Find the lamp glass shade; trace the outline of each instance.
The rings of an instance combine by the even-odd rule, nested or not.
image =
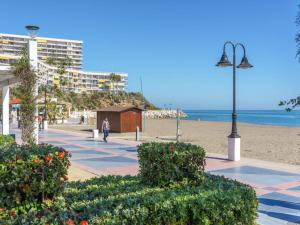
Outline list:
[[[39,27],[34,25],[28,25],[24,28],[26,28],[28,32],[28,34],[31,38],[35,38],[37,34],[37,32],[39,29]]]
[[[237,68],[246,69],[251,68],[254,66],[252,65],[248,62],[248,60],[246,56],[244,56],[241,61],[241,62],[237,67]]]
[[[216,65],[216,66],[221,67],[225,67],[232,66],[232,63],[229,61],[227,56],[225,52],[223,52],[223,53],[220,60]]]

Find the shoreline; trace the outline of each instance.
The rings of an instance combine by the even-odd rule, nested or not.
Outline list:
[[[300,124],[295,126],[281,125],[265,124],[255,123],[245,122],[241,122],[237,121],[237,126],[239,126],[239,124],[243,125],[260,126],[266,126],[278,128],[283,128],[281,127],[290,128],[300,128]],[[181,118],[180,121],[188,121],[203,122],[220,123],[226,123],[230,124],[233,122],[229,121],[220,121],[204,120],[197,120],[193,119]],[[163,120],[165,119],[160,119]],[[175,120],[177,119],[172,119]],[[159,120],[158,118],[157,120]]]
[[[237,120],[238,123],[244,123],[262,125],[270,126],[291,127],[300,127],[300,110],[294,110],[290,112],[283,110],[237,110],[238,115]],[[188,120],[214,122],[231,122],[231,110],[183,110],[183,112],[187,114],[188,118],[182,118],[182,120]]]
[[[300,128],[300,124],[298,125],[289,125],[291,126],[287,125],[279,125],[269,124],[257,123],[245,122],[241,122],[237,121],[237,125],[241,124],[248,125],[255,125],[262,126],[279,127],[287,127],[296,128]],[[184,120],[189,121],[193,121],[200,122],[198,121],[205,122],[213,122],[230,123],[230,124],[233,122],[229,121],[220,121],[204,120],[198,120],[183,118],[181,118],[180,121]]]

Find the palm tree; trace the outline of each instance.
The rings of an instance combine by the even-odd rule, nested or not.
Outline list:
[[[118,84],[122,79],[120,75],[113,73],[112,72],[109,76],[109,79],[112,85],[113,92],[116,92],[116,88],[114,87],[118,86]]]
[[[298,33],[297,33],[295,38],[298,49],[297,48],[297,53],[296,53],[298,57],[300,63],[300,31],[299,29]],[[296,19],[296,24],[299,28],[300,24],[300,3],[298,6],[299,9],[298,12]]]
[[[67,73],[66,69],[72,66],[72,59],[67,56],[66,58],[62,59],[57,58],[53,57],[49,57],[46,61],[47,64],[52,65],[57,67],[56,70],[56,74],[57,72],[60,76],[60,87],[63,87],[67,85],[68,83],[68,79],[65,77],[62,76]]]
[[[294,98],[293,99],[281,101],[279,104],[279,106],[285,106],[287,111],[292,111],[294,108],[299,107],[300,107],[300,96],[298,96]],[[296,35],[295,39],[297,46],[297,50],[296,55],[298,58],[300,64],[300,31],[299,29]],[[296,24],[299,28],[300,26],[300,3],[298,6],[298,11],[296,19]]]
[[[121,76],[116,74],[115,77],[115,81],[117,89],[114,91],[117,91],[119,82],[121,82],[122,79]]]
[[[48,113],[47,105],[47,101],[48,93],[50,93],[54,90],[53,89],[50,85],[46,84],[43,84],[39,86],[39,91],[40,93],[44,92],[44,120],[47,121],[47,111]]]
[[[110,72],[109,79],[111,83],[113,92],[114,92],[114,83],[116,78],[116,74],[115,73],[111,73]]]
[[[66,87],[68,83],[68,79],[65,77],[60,76],[60,90],[61,88],[64,92],[65,88],[64,90],[65,87],[65,85]]]

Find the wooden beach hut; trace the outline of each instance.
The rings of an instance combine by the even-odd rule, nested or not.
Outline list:
[[[142,109],[132,106],[128,106],[130,107],[110,107],[104,108],[97,110],[97,128],[101,131],[102,127],[102,123],[105,118],[108,118],[110,125],[110,131],[113,132],[121,133],[126,132],[135,132],[138,125],[141,132],[142,130]]]

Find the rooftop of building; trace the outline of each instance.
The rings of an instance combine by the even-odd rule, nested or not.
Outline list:
[[[43,37],[37,36],[36,39],[48,40],[57,41],[64,41],[68,42],[81,43],[82,45],[83,41],[81,40],[75,40],[67,39],[59,38],[55,38]],[[19,38],[29,38],[29,36],[27,35],[20,35],[12,34],[0,33],[0,36],[16,37]]]

